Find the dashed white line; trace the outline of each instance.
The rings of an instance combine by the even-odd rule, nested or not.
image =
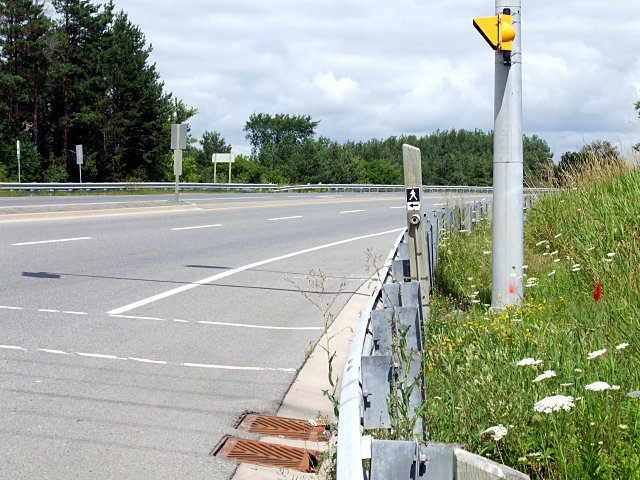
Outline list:
[[[138,362],[154,364],[159,364],[166,365],[167,363],[166,361],[162,361],[154,360],[139,358],[132,357],[128,357],[129,360],[137,361]]]
[[[31,245],[42,244],[53,243],[66,242],[86,240],[93,238],[91,237],[79,237],[75,238],[59,239],[39,241],[28,242],[16,243],[12,244],[12,246],[18,246]]]
[[[22,307],[4,306],[0,306],[0,309],[15,310],[23,310],[23,308]]]
[[[288,220],[292,219],[303,218],[302,216],[290,216],[286,217],[270,218],[269,217],[268,221],[275,221]]]
[[[356,213],[363,212],[366,210],[361,209],[357,210],[351,210],[338,212],[341,214],[345,214]]]
[[[218,227],[223,226],[220,224],[214,224],[210,225],[206,225],[194,226],[184,227],[172,228],[172,231],[190,230],[195,229],[200,229]]]
[[[126,358],[119,357],[112,355],[99,354],[89,353],[79,352],[75,352],[77,355],[85,357],[89,357],[106,359],[119,360],[126,360]]]
[[[61,311],[60,313],[68,314],[73,315],[78,315],[85,316],[89,314],[86,312],[68,311]]]
[[[239,324],[223,322],[205,321],[199,321],[196,323],[211,325],[228,326],[242,328],[258,329],[277,330],[293,330],[298,331],[319,330],[323,330],[323,327],[293,327],[271,326],[260,325],[244,324]]]
[[[181,323],[191,323],[187,320],[177,319],[173,319],[174,322]]]
[[[48,309],[38,309],[39,312],[48,313],[62,313],[58,310]]]
[[[126,305],[112,310],[106,313],[112,315],[118,315],[131,310],[200,286],[255,268],[268,264],[308,253],[341,245],[352,242],[403,231],[406,227],[350,238],[314,247],[267,259],[229,270],[220,273],[203,279],[190,284],[184,285],[173,289]]]
[[[83,357],[111,360],[129,360],[141,363],[157,365],[171,365],[201,368],[226,370],[247,371],[270,371],[292,373],[296,372],[296,368],[278,368],[266,367],[246,366],[226,365],[191,363],[186,362],[182,363],[173,362],[135,357],[120,357],[113,355],[100,354],[83,352],[75,352],[75,355]],[[62,355],[73,355],[73,353],[66,352],[62,350],[40,348],[36,350],[46,353]],[[26,351],[28,350],[20,346],[12,345],[0,345],[0,349]]]
[[[113,314],[109,314],[113,317],[129,319],[145,320],[162,321],[168,321],[165,319],[156,317],[140,316],[132,316]]]
[[[401,206],[393,206],[389,208],[393,209],[404,209],[407,207]]]

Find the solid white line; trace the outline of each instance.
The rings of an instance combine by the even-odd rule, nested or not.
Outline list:
[[[323,327],[292,327],[270,326],[266,326],[246,324],[238,324],[222,322],[206,321],[199,321],[196,323],[203,324],[212,325],[227,326],[245,328],[259,329],[278,330],[294,330],[298,331],[303,330],[323,330]]]
[[[128,357],[129,360],[138,361],[138,362],[156,364],[160,364],[165,365],[168,363],[165,361],[160,361],[147,359],[131,357]]]
[[[123,358],[111,355],[96,354],[90,353],[74,352],[78,355],[86,357],[90,357],[107,359],[120,360],[126,360],[126,358]]]
[[[60,354],[66,355],[70,355],[70,353],[59,350],[49,349],[39,349],[39,350],[47,353]]]
[[[0,309],[15,310],[23,310],[23,308],[22,307],[4,306],[0,306]]]
[[[366,210],[362,210],[356,210],[342,211],[338,213],[343,214],[356,213],[363,212]]]
[[[15,243],[11,245],[13,246],[33,245],[38,244],[54,243],[65,242],[85,240],[91,239],[93,237],[79,237],[75,238],[59,239],[54,240],[38,241],[31,242]]]
[[[268,219],[268,221],[272,221],[287,220],[291,219],[304,218],[301,216],[291,216],[287,217],[283,217],[273,218]]]
[[[184,230],[199,229],[206,228],[219,227],[223,225],[219,224],[213,224],[211,225],[206,225],[196,226],[186,227],[172,228],[172,231],[179,231]]]
[[[19,346],[9,345],[0,345],[1,350],[2,349],[19,350],[25,351],[27,350]]]
[[[267,259],[229,270],[225,271],[190,284],[184,285],[173,289],[112,310],[106,313],[112,315],[118,315],[131,310],[197,287],[203,285],[255,268],[271,263],[308,253],[357,241],[398,232],[403,231],[406,227],[390,230],[351,238],[302,250],[279,256]]]
[[[233,370],[258,371],[273,371],[290,372],[294,372],[297,370],[290,368],[273,368],[251,367],[232,366],[218,365],[199,364],[189,363],[182,363],[183,366],[214,369]]]

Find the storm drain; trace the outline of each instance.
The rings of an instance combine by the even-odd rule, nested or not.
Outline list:
[[[241,462],[305,472],[316,472],[321,460],[321,453],[317,451],[269,443],[229,436],[225,436],[210,454],[213,456]]]
[[[316,442],[321,441],[328,441],[331,436],[331,433],[324,423],[318,421],[269,416],[254,414],[247,414],[242,417],[236,427],[237,429],[248,432],[266,436],[281,437],[291,439],[312,441]]]

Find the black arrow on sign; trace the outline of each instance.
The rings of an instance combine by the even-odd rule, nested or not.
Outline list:
[[[420,204],[418,203],[409,203],[408,206],[412,208],[412,209],[420,206]]]

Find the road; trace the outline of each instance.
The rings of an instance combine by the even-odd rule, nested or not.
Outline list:
[[[93,212],[74,218],[49,214],[23,221],[0,221],[0,382],[0,478],[230,479],[237,464],[208,455],[224,434],[235,434],[234,425],[244,411],[274,414],[310,349],[322,333],[322,315],[301,292],[326,302],[338,296],[332,311],[336,313],[371,273],[371,263],[380,265],[405,222],[403,194],[249,194],[229,195],[183,194],[184,210],[157,210],[114,215]],[[317,286],[310,285],[310,272],[322,270],[324,294],[318,297]],[[78,203],[101,203],[101,197],[67,197]],[[168,197],[136,197],[135,202],[167,201]],[[29,199],[11,200],[11,205],[33,206]],[[59,198],[50,198],[46,205],[59,204]],[[0,209],[10,203],[0,197]]]

